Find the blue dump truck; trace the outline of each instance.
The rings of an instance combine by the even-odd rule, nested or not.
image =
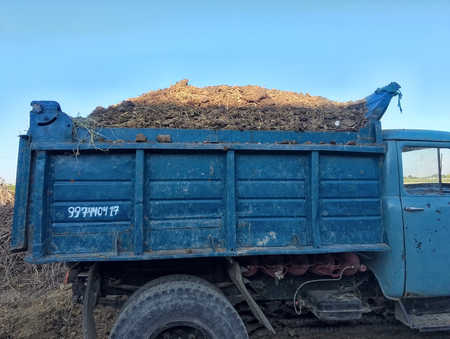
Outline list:
[[[450,249],[450,132],[416,130],[382,130],[380,120],[394,95],[399,94],[397,83],[392,83],[367,97],[367,125],[356,132],[307,132],[104,128],[74,127],[74,121],[53,101],[33,101],[28,133],[20,138],[12,244],[12,251],[27,251],[26,261],[37,264],[65,262],[68,268],[67,282],[72,283],[74,300],[83,303],[83,338],[96,338],[93,310],[100,299],[107,296],[128,296],[111,331],[110,338],[221,338],[249,338],[235,305],[245,305],[270,332],[275,330],[259,305],[268,301],[283,301],[292,306],[293,314],[312,314],[325,321],[342,321],[358,319],[365,313],[392,310],[396,318],[410,327],[425,331],[450,329],[450,271],[447,267]]]

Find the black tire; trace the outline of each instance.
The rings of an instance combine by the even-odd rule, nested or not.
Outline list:
[[[137,339],[160,339],[173,337],[187,339],[193,338],[202,339],[249,339],[245,327],[237,312],[223,295],[215,289],[200,282],[190,281],[170,281],[163,284],[159,284],[144,291],[129,304],[118,317],[110,333],[110,339],[132,338]]]
[[[82,312],[82,325],[83,339],[97,339],[96,327],[94,319],[93,314],[94,309],[97,303],[97,299],[100,286],[100,282],[97,275],[98,267],[98,263],[95,263],[90,269],[89,271],[86,289],[84,294]]]
[[[174,281],[190,281],[200,283],[204,285],[214,289],[221,293],[219,289],[209,282],[203,279],[196,276],[181,274],[176,274],[165,276],[152,280],[141,287],[132,294],[126,301],[121,308],[118,315],[119,316],[128,306],[130,304],[143,293],[148,290],[158,285],[163,284]]]

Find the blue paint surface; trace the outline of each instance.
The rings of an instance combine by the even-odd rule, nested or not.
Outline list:
[[[357,251],[385,251],[389,249],[385,237],[381,213],[380,182],[380,164],[385,153],[384,145],[379,143],[379,123],[372,121],[358,133],[214,131],[209,130],[109,129],[98,131],[95,138],[85,128],[67,132],[67,119],[57,106],[43,102],[42,106],[58,117],[53,123],[44,125],[33,124],[21,145],[21,153],[29,155],[30,172],[24,172],[23,182],[18,182],[18,190],[27,182],[31,184],[29,197],[21,197],[21,206],[26,211],[26,218],[17,216],[15,225],[16,239],[29,238],[31,244],[22,243],[22,249],[28,248],[28,260],[35,262],[94,260],[137,260],[159,258],[218,256],[273,253],[282,254]],[[171,135],[172,143],[158,143],[155,138],[161,134]],[[138,133],[144,134],[148,142],[134,142]],[[32,120],[43,118],[32,114]],[[352,140],[356,145],[345,145]]]

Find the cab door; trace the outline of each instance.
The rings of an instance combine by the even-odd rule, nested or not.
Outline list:
[[[401,176],[400,187],[404,224],[406,274],[405,297],[434,297],[450,295],[450,269],[449,265],[450,251],[450,143],[431,143],[407,142],[398,142],[399,163]]]

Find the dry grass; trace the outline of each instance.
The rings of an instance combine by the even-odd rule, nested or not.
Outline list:
[[[23,261],[26,253],[11,253],[10,248],[11,235],[13,219],[14,201],[14,195],[11,188],[0,177],[0,274],[0,291],[13,290],[21,294],[42,294],[52,289],[61,283],[65,271],[62,264],[58,263],[42,265],[32,265]]]

